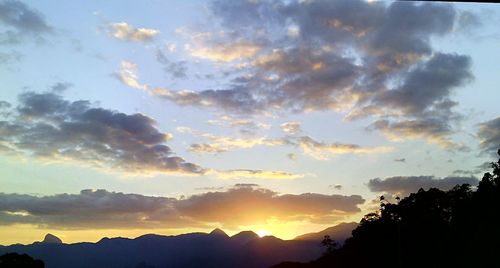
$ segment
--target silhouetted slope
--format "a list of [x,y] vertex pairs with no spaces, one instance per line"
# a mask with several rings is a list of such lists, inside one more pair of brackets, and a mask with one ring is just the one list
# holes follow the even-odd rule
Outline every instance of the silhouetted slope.
[[358,223],[352,222],[350,223],[342,223],[335,226],[330,227],[319,232],[311,233],[304,234],[296,237],[294,240],[311,241],[315,241],[319,243],[327,234],[330,238],[338,242],[343,242],[351,236],[351,232],[358,226]]

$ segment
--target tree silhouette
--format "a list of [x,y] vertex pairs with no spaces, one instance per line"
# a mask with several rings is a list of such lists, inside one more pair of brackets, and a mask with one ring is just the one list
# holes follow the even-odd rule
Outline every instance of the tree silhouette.
[[45,266],[43,261],[34,259],[30,256],[26,254],[8,253],[1,256],[0,257],[0,268],[44,268]]
[[[426,191],[422,189],[404,198],[396,199],[396,203],[391,203],[381,195],[380,199],[380,209],[376,212],[365,215],[357,228],[352,231],[352,237],[346,240],[342,247],[327,251],[322,257],[307,264],[285,264],[277,267],[426,267],[500,267],[500,158],[497,162],[491,163],[492,171],[485,173],[476,189],[466,184],[456,186],[447,192],[434,188]],[[330,242],[325,237],[323,241],[327,248]]]
[[334,251],[339,245],[335,240],[331,239],[332,238],[328,235],[325,235],[323,240],[321,241],[321,245],[326,248],[326,250],[325,254],[327,254]]

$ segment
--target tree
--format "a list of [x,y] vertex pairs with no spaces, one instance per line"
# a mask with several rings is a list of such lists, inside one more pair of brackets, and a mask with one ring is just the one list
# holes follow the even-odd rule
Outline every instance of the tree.
[[45,266],[43,261],[41,260],[36,260],[30,256],[26,254],[10,253],[8,253],[1,256],[0,257],[0,268],[44,268]]

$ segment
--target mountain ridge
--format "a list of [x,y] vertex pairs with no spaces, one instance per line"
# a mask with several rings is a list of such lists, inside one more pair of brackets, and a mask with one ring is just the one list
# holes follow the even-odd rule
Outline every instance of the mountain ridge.
[[36,258],[43,260],[48,268],[68,267],[68,263],[74,268],[99,267],[135,267],[140,264],[146,264],[152,267],[210,267],[267,267],[286,260],[301,261],[307,261],[319,257],[323,251],[319,241],[284,240],[273,236],[260,237],[252,231],[243,231],[229,237],[222,229],[217,228],[209,233],[190,233],[172,236],[149,234],[142,235],[135,238],[125,238],[121,237],[111,238],[104,237],[95,243],[89,242],[84,242],[68,244],[58,243],[43,243],[39,242],[28,245],[22,245],[0,246],[0,254],[12,252],[27,254]]

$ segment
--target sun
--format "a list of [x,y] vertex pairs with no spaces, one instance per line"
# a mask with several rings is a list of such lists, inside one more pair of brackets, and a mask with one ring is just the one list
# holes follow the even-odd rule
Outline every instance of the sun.
[[271,232],[268,231],[263,229],[260,229],[256,231],[256,234],[260,237],[268,236],[271,235]]

